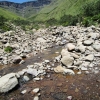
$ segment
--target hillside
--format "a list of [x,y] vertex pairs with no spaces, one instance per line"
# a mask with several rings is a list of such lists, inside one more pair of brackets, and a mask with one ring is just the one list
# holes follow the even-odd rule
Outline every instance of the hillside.
[[3,16],[8,19],[15,19],[19,18],[23,19],[24,18],[20,17],[14,13],[11,12],[7,10],[0,7],[0,15]]
[[80,13],[81,13],[82,7],[86,2],[90,2],[94,0],[62,0],[64,1],[60,0],[52,0],[52,2],[48,5],[47,5],[42,9],[40,11],[37,15],[34,15],[30,17],[30,20],[40,21],[44,21],[49,19],[54,18],[58,20],[64,15],[76,15]]
[[30,17],[32,14],[36,14],[46,5],[50,4],[51,0],[37,0],[35,1],[30,1],[22,3],[17,3],[6,1],[0,1],[0,7],[7,9],[7,10],[17,14],[18,15],[23,17],[26,18]]

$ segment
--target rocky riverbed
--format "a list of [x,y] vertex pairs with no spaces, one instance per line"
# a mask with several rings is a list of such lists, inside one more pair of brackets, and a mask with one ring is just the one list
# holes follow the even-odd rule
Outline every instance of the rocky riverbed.
[[[8,96],[6,100],[28,100],[28,96],[30,100],[40,100],[38,99],[43,100],[43,99],[48,100],[67,100],[65,99],[72,100],[99,100],[100,98],[100,92],[98,91],[100,83],[100,77],[99,73],[100,69],[99,70],[100,62],[99,63],[100,55],[100,28],[93,26],[85,28],[85,27],[72,26],[66,27],[61,27],[63,26],[58,27],[54,26],[56,27],[51,27],[46,29],[32,30],[31,33],[27,34],[22,30],[20,29],[15,30],[17,31],[11,31],[1,34],[0,35],[0,62],[2,66],[2,68],[0,72],[1,77],[0,80],[0,92],[2,93],[6,93],[14,88],[18,86],[20,86],[21,91],[17,93],[18,97],[18,98],[12,97],[16,95],[14,94],[10,96],[8,92]],[[12,48],[12,52],[9,53],[5,52],[5,48],[8,47],[8,46]],[[36,61],[32,62],[31,58],[33,59],[37,59]],[[23,66],[16,68],[11,66]],[[45,96],[46,92],[49,93],[47,97]],[[3,98],[4,94],[0,97],[4,100]],[[7,68],[3,68],[6,64]],[[69,78],[68,75],[72,75]],[[93,89],[92,86],[96,86]],[[14,64],[19,64],[17,65],[12,65]],[[84,93],[82,92],[86,92],[86,94]],[[49,88],[52,87],[52,89]],[[95,96],[93,94],[94,92]],[[86,97],[83,96],[86,95]],[[94,82],[92,81],[95,80]],[[97,90],[95,89],[98,88]],[[77,96],[80,95],[82,96]]]

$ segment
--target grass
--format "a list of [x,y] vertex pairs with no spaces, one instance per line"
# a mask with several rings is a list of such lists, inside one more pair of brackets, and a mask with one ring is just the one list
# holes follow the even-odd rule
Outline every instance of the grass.
[[12,50],[12,47],[8,46],[6,47],[5,47],[4,51],[9,53],[12,52],[13,48]]
[[34,15],[29,18],[31,20],[40,21],[44,21],[54,18],[57,20],[60,20],[61,17],[65,15],[73,15],[74,16],[81,13],[82,7],[84,3],[94,1],[92,0],[62,0],[64,1],[60,0],[52,0],[52,3],[46,6],[41,10],[40,11],[37,15]]
[[3,8],[0,8],[0,15],[3,16],[8,19],[15,19],[19,18],[23,19],[25,18],[20,17],[17,15]]

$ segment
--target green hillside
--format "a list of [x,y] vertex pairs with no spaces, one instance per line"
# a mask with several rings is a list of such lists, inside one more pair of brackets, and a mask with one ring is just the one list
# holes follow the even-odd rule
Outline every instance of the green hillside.
[[17,19],[18,18],[22,19],[24,18],[20,17],[17,15],[5,9],[1,8],[0,9],[0,15],[3,16],[8,19]]
[[39,21],[43,21],[48,20],[54,18],[58,20],[64,15],[76,15],[80,13],[83,5],[87,2],[91,2],[95,0],[62,0],[64,1],[60,0],[52,0],[52,3],[51,4],[46,6],[36,15],[31,16],[29,19],[32,20]]

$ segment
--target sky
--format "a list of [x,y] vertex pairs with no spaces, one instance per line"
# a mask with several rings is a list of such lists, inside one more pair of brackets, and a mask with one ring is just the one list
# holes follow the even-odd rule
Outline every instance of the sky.
[[37,1],[35,0],[0,0],[1,1],[9,1],[17,3],[21,3],[29,1]]

